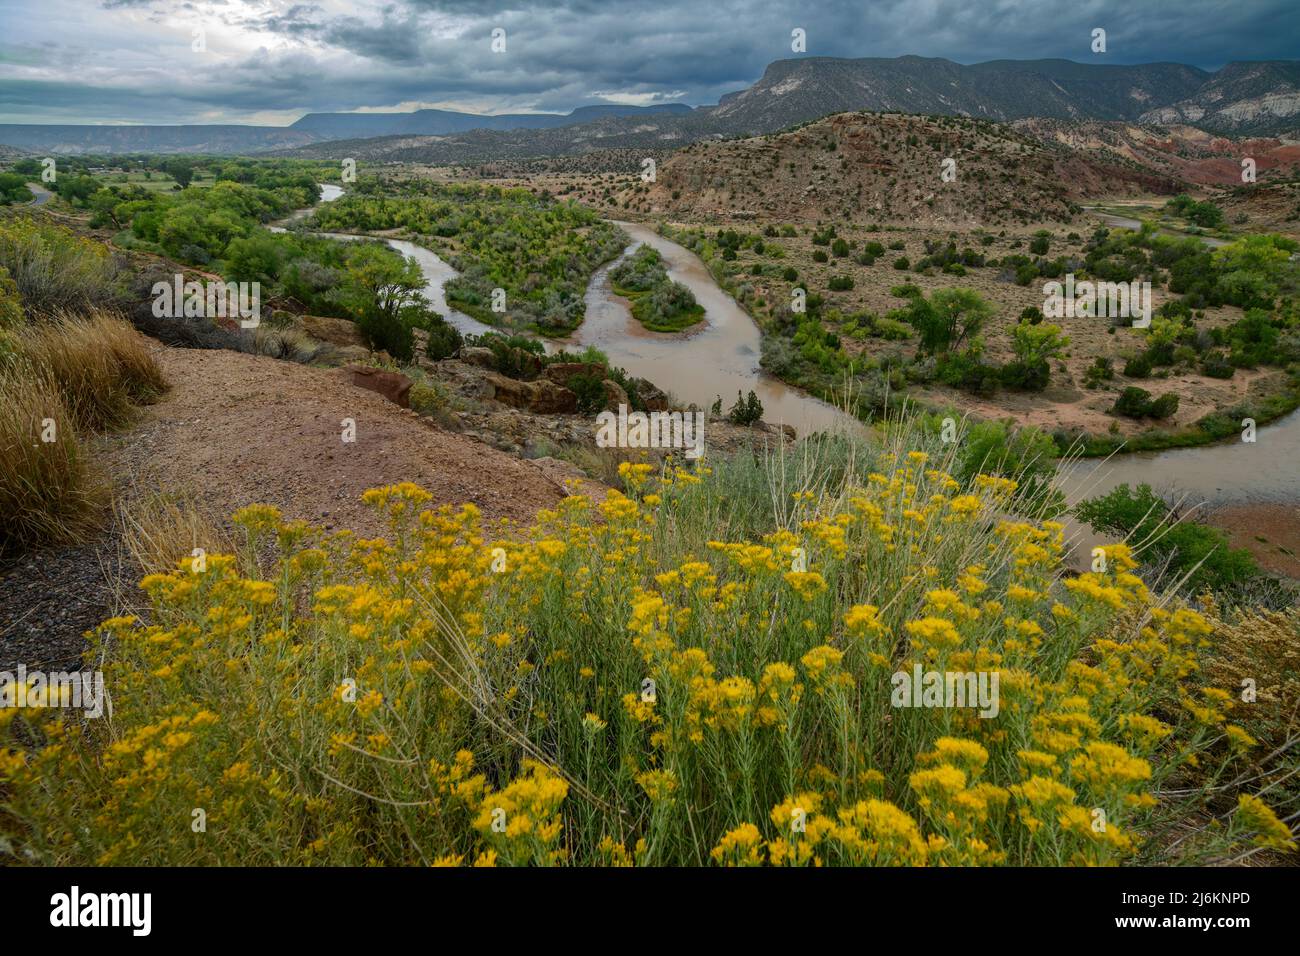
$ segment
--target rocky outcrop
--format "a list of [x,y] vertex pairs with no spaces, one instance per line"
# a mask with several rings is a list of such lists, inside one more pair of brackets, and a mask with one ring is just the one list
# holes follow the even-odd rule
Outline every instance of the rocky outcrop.
[[342,318],[308,315],[296,316],[292,323],[303,332],[320,341],[342,348],[354,347],[366,348],[367,342],[354,323]]
[[578,408],[578,398],[574,392],[546,379],[540,379],[530,384],[535,388],[533,401],[529,407],[531,411],[541,414],[567,414],[576,412]]
[[535,391],[532,383],[506,377],[497,373],[493,372],[486,375],[485,380],[492,390],[491,394],[482,396],[516,408],[528,408],[531,404]]
[[622,406],[630,406],[630,399],[625,389],[616,381],[606,378],[602,383],[605,394],[605,408],[612,411],[616,411]]
[[460,361],[483,368],[495,369],[495,356],[491,349],[480,347],[471,347],[467,346],[460,349],[455,357]]
[[490,397],[503,404],[541,414],[563,414],[576,412],[578,403],[577,395],[570,390],[545,379],[530,382],[510,378],[494,372],[485,377],[493,392]]
[[580,377],[598,377],[603,379],[608,373],[606,367],[599,363],[591,363],[573,362],[571,363],[554,363],[546,367],[543,374],[546,379],[560,385],[567,386],[572,379]]
[[634,378],[632,383],[639,397],[645,405],[647,411],[666,411],[670,408],[667,394],[647,379],[643,378]]
[[353,385],[375,392],[402,408],[410,408],[409,395],[413,383],[408,377],[400,373],[367,366],[351,365],[345,369]]

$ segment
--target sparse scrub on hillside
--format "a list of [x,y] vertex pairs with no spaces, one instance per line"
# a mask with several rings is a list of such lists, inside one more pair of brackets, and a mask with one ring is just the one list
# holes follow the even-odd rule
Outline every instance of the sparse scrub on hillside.
[[[1222,862],[1257,847],[1293,851],[1292,832],[1255,794],[1254,774],[1277,769],[1236,721],[1233,695],[1208,683],[1199,665],[1216,622],[1146,588],[1125,545],[1107,546],[1107,571],[1062,578],[1063,527],[1014,513],[1015,482],[998,477],[951,478],[956,449],[898,422],[879,446],[829,435],[762,459],[747,455],[696,470],[624,463],[625,494],[568,498],[527,531],[484,526],[473,506],[431,508],[429,495],[411,484],[375,489],[364,496],[390,523],[386,542],[313,530],[261,505],[240,510],[235,552],[144,579],[151,617],[110,619],[96,632],[114,694],[114,721],[86,723],[57,710],[6,710],[0,718],[0,846],[17,861],[66,864],[761,865],[1028,865]],[[899,706],[895,676],[916,668],[1001,674],[997,712],[977,717],[976,708]],[[178,807],[208,807],[206,838],[162,821]]]
[[103,244],[78,236],[69,229],[25,217],[0,221],[0,264],[14,283],[23,309],[30,318],[48,317],[61,310],[80,310],[110,306],[115,302],[117,295],[113,281],[116,269],[109,251]]

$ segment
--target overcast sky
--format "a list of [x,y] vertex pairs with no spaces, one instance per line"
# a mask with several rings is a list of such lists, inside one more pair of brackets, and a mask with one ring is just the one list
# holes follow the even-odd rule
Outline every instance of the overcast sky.
[[[1234,59],[1300,59],[1300,19],[1296,0],[823,0],[503,0],[499,3],[454,0],[0,0],[0,122],[67,123],[259,123],[285,126],[306,112],[445,108],[484,113],[558,111],[595,103],[710,102],[757,79],[770,61],[791,56],[791,29],[806,30],[808,55],[889,57],[906,54],[945,57],[964,63],[1001,58],[1061,57],[1093,63],[1182,62],[1212,70]],[[1091,53],[1091,31],[1098,26],[1107,30],[1107,53]],[[492,33],[505,30],[505,52],[492,51]],[[195,53],[195,31],[202,28],[206,49]]]

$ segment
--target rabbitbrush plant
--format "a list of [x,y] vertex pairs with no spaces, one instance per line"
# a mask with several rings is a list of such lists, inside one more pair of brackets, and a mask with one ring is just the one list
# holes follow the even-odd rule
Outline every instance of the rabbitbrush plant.
[[[374,489],[364,496],[390,523],[383,540],[319,531],[260,505],[240,510],[241,547],[143,579],[151,615],[104,622],[91,654],[104,665],[113,718],[86,722],[60,710],[1,710],[0,821],[8,854],[20,862],[104,864],[512,864],[1048,865],[1218,861],[1260,844],[1287,853],[1293,837],[1259,797],[1221,784],[1253,778],[1250,734],[1233,722],[1234,698],[1206,683],[1197,667],[1214,622],[1148,592],[1124,544],[1107,547],[1106,571],[1063,577],[1061,525],[1009,514],[1015,482],[982,475],[961,486],[943,445],[904,422],[877,445],[837,436],[805,441],[791,453],[685,468],[624,464],[625,494],[569,497],[530,527],[485,526],[475,507],[432,507],[429,494],[410,484]],[[924,670],[998,673],[1001,687],[996,717],[958,706],[894,707],[893,674]]]

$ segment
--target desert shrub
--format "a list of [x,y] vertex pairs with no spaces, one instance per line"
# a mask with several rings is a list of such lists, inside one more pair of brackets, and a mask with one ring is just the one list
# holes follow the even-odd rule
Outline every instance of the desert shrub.
[[1133,418],[1144,418],[1148,413],[1151,406],[1151,394],[1146,390],[1132,385],[1124,388],[1111,409],[1111,413]]
[[761,340],[761,352],[760,363],[761,367],[777,377],[788,377],[797,371],[800,363],[800,358],[791,340],[783,336],[765,336]]
[[1043,390],[1050,380],[1050,360],[1059,357],[1069,341],[1058,325],[1021,321],[1012,329],[1012,346],[1016,360],[1003,368],[1002,374],[1003,382],[1011,387],[1027,390]]
[[315,339],[301,330],[292,328],[279,328],[265,324],[261,324],[242,340],[250,353],[303,364],[310,364],[329,350],[330,346]]
[[855,284],[854,279],[850,276],[837,276],[830,277],[829,284],[830,291],[845,291],[852,290]]
[[1132,489],[1124,483],[1105,495],[1086,500],[1074,508],[1074,516],[1099,532],[1123,537],[1152,566],[1166,565],[1174,581],[1190,574],[1184,586],[1191,595],[1209,589],[1226,595],[1239,594],[1241,589],[1264,575],[1247,549],[1229,548],[1227,534],[1203,523],[1183,518],[1146,483]]
[[358,330],[364,337],[368,346],[374,351],[384,351],[399,361],[408,361],[414,356],[412,327],[402,321],[399,316],[389,311],[377,308],[367,307],[355,314],[354,322]]
[[1147,415],[1153,419],[1162,420],[1170,417],[1176,413],[1180,402],[1179,397],[1173,393],[1166,393],[1153,400],[1150,404]]
[[112,305],[116,297],[113,281],[115,268],[107,247],[95,241],[79,237],[67,228],[38,222],[32,219],[19,217],[0,221],[0,264],[14,282],[23,307],[30,317],[49,316],[61,310],[82,310]]
[[508,336],[492,333],[479,337],[469,336],[465,337],[465,344],[490,348],[494,355],[494,366],[497,371],[508,377],[519,379],[533,379],[544,364],[545,347],[540,340],[527,336],[517,334]]
[[1050,382],[1050,366],[1047,362],[1029,363],[1017,360],[1003,365],[999,371],[999,382],[1009,388],[1022,391],[1043,391]]
[[828,256],[826,252],[820,249],[818,249],[813,251],[812,258],[814,262],[820,263],[824,263],[828,262]]
[[606,403],[606,395],[603,385],[604,373],[573,375],[566,383],[566,387],[577,395],[577,409],[583,413],[590,413],[598,411],[604,408]]
[[449,396],[444,386],[435,380],[413,383],[409,395],[410,408],[422,415],[430,415],[447,407],[449,403]]
[[939,354],[936,366],[936,377],[944,384],[985,397],[995,395],[1001,380],[1001,371],[998,367],[983,362],[978,355],[970,351],[955,352],[950,351]]
[[879,317],[874,320],[871,331],[872,335],[888,340],[904,340],[910,338],[913,334],[913,329],[907,323],[894,320],[888,317]]
[[464,345],[464,339],[460,332],[446,320],[436,320],[430,322],[426,329],[428,336],[426,347],[426,356],[433,361],[438,361],[451,357]]
[[1230,379],[1234,376],[1236,369],[1232,364],[1225,360],[1223,356],[1217,353],[1205,356],[1201,364],[1201,372],[1206,376],[1219,379]]
[[906,257],[899,257],[893,262],[893,266],[896,270],[905,271],[910,268],[910,260]]
[[745,398],[738,393],[736,401],[728,412],[728,418],[733,424],[749,426],[761,420],[764,409],[755,392],[751,390]]
[[1113,380],[1114,376],[1113,362],[1108,357],[1097,356],[1085,372],[1084,379],[1085,385],[1090,388],[1096,388],[1106,381]]
[[1144,354],[1127,361],[1124,367],[1124,376],[1132,378],[1145,378],[1150,376],[1152,369],[1152,364],[1149,358]]
[[[530,527],[494,536],[473,507],[432,509],[429,494],[410,484],[374,489],[364,497],[390,524],[386,543],[309,529],[262,505],[239,511],[237,551],[143,580],[150,616],[106,620],[94,639],[113,697],[113,721],[84,721],[57,707],[0,711],[3,854],[28,863],[635,865],[1027,865],[1221,862],[1258,844],[1289,850],[1292,834],[1254,794],[1248,744],[1231,725],[1231,694],[1209,685],[1200,667],[1212,622],[1147,590],[1123,544],[1108,546],[1108,571],[1063,579],[1061,526],[1006,516],[1016,489],[1007,479],[975,477],[965,491],[925,452],[900,444],[868,448],[839,437],[812,443],[802,456],[739,457],[696,472],[623,463],[624,494],[569,498]],[[1002,674],[998,711],[977,718],[975,708],[898,706],[898,687],[914,669]],[[1176,841],[1159,837],[1203,814],[1211,800],[1242,803],[1217,826],[1187,827]],[[205,838],[164,821],[195,805],[209,808]],[[1108,826],[1091,826],[1099,806]]]

